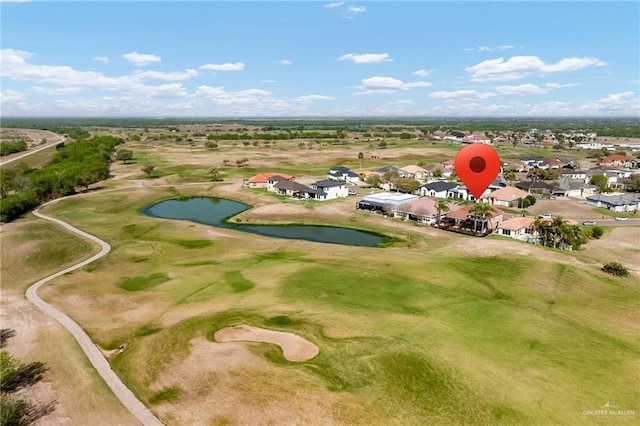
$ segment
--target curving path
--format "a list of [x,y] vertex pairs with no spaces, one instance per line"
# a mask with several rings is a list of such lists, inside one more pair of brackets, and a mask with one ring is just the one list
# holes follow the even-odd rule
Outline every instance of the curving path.
[[81,262],[44,278],[29,287],[25,293],[28,300],[47,314],[55,319],[71,333],[96,370],[116,396],[129,411],[144,425],[154,426],[163,424],[124,384],[110,367],[108,362],[83,329],[68,316],[39,297],[37,293],[38,289],[46,283],[66,273],[82,267],[108,254],[111,249],[109,244],[90,234],[80,230],[61,220],[47,216],[39,212],[40,208],[63,199],[61,198],[44,204],[32,212],[35,216],[58,224],[70,231],[101,245],[101,251],[95,255]]
[[21,159],[30,155],[41,151],[49,148],[58,144],[59,143],[67,140],[67,138],[61,135],[56,134],[52,132],[48,132],[55,138],[57,138],[56,140],[47,143],[34,149],[29,150],[26,152],[17,155],[7,160],[0,162],[0,167],[13,162]]

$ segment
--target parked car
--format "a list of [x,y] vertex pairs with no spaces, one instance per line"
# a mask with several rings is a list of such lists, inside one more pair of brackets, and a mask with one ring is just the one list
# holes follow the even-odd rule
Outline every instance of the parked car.
[[626,217],[619,216],[614,218],[616,219],[614,220],[619,221],[625,221],[629,219]]
[[549,214],[541,214],[537,217],[541,219],[553,219],[554,217],[553,215]]
[[582,224],[585,226],[595,226],[596,224],[596,222],[594,221],[584,221]]

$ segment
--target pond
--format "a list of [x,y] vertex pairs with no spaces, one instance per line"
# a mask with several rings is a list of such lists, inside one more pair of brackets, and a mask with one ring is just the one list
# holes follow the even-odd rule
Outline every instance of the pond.
[[186,199],[171,199],[158,202],[145,207],[141,212],[145,215],[158,218],[182,220],[187,220],[216,227],[236,230],[266,236],[326,243],[372,247],[391,242],[391,238],[376,233],[347,228],[330,226],[297,224],[273,225],[254,225],[228,222],[229,218],[251,207],[247,204],[227,199],[203,197],[194,197]]

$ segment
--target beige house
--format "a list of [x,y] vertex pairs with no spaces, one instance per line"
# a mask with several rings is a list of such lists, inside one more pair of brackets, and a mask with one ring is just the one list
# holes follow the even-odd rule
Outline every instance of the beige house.
[[500,235],[507,236],[516,239],[527,241],[534,239],[533,224],[535,220],[530,217],[513,217],[498,224],[497,233]]
[[500,206],[505,207],[518,207],[518,199],[527,197],[529,194],[525,191],[515,187],[508,186],[492,192],[482,195],[480,199],[487,202],[492,205]]

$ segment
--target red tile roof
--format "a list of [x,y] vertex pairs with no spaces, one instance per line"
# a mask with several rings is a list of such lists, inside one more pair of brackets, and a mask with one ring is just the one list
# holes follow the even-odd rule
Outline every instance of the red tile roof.
[[287,180],[289,180],[293,178],[293,176],[287,174],[281,173],[270,172],[268,173],[261,173],[251,177],[248,181],[250,183],[267,183],[267,180],[272,177],[277,175],[282,177]]

